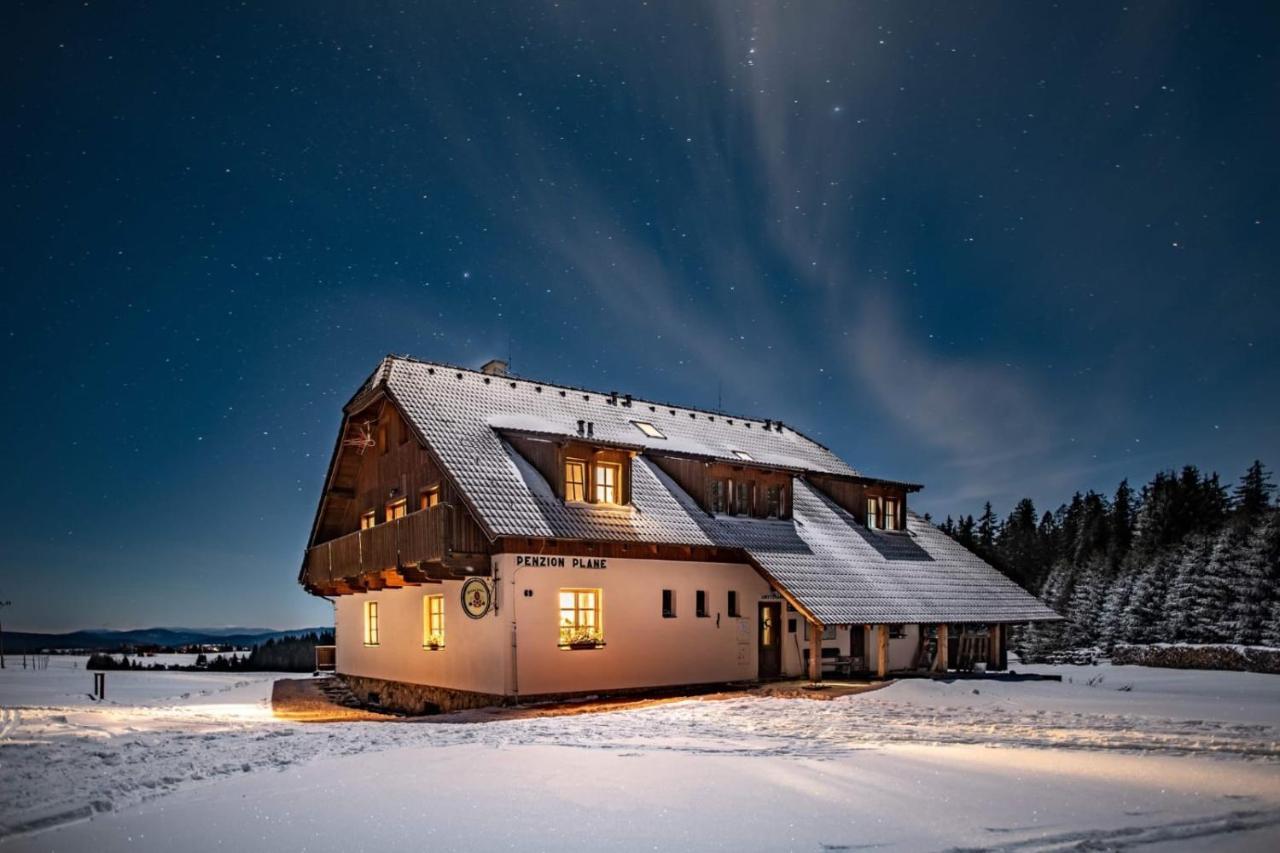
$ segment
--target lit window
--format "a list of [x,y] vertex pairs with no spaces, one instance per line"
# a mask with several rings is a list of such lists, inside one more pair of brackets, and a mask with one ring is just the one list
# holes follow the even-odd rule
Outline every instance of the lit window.
[[364,605],[364,644],[367,646],[374,646],[379,645],[379,636],[378,603],[375,601],[366,601]]
[[673,589],[662,589],[662,614],[663,618],[676,618],[675,593]]
[[440,491],[439,486],[434,486],[423,490],[420,496],[420,503],[419,510],[429,509],[438,505],[440,497]]
[[697,617],[708,617],[709,613],[707,601],[707,593],[703,590],[697,590],[695,598],[695,611]]
[[374,527],[376,523],[375,510],[369,510],[361,515],[360,520],[360,529],[362,530]]
[[393,521],[404,517],[407,513],[407,499],[401,499],[388,503],[386,507],[386,521]]
[[727,596],[727,611],[729,617],[740,617],[739,600],[737,590],[729,590]]
[[595,490],[594,494],[596,503],[603,503],[616,504],[620,503],[618,496],[621,466],[614,463],[596,463],[595,468]]
[[886,498],[884,501],[884,512],[883,527],[887,530],[898,530],[898,500]]
[[565,501],[585,501],[585,473],[586,467],[584,462],[576,460],[568,460],[565,467]]
[[868,498],[867,503],[867,515],[866,524],[869,529],[874,529],[879,527],[879,502],[878,498]]
[[601,617],[601,589],[560,589],[559,594],[559,646],[566,647],[599,645],[603,643],[603,637]]
[[444,611],[444,597],[441,593],[424,596],[424,646],[431,649],[443,648],[445,644]]
[[737,457],[744,460],[752,460],[753,458],[750,454],[744,451],[738,450],[733,450],[732,453]]
[[651,423],[642,421],[633,421],[633,424],[642,432],[650,438],[665,439],[665,435]]

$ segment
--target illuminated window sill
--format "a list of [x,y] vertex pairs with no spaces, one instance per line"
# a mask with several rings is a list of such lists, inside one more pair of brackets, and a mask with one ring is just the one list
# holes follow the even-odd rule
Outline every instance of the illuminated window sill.
[[604,648],[605,643],[602,642],[598,643],[561,644],[558,649],[569,651],[577,651],[599,649]]
[[426,651],[441,651],[445,650],[445,645],[433,646],[425,645],[421,648]]

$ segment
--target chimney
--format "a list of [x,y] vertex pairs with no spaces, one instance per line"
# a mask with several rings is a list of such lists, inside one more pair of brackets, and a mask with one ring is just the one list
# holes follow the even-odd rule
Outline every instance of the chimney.
[[625,396],[623,405],[626,407],[632,407],[632,395],[628,393]]
[[506,376],[508,372],[508,362],[502,359],[491,359],[482,365],[480,372],[487,375],[494,376]]

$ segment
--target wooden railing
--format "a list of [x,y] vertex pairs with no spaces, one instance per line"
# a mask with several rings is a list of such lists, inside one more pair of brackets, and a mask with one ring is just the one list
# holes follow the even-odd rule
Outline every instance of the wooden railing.
[[334,539],[308,549],[305,559],[307,584],[316,587],[329,587],[333,584],[414,564],[440,562],[450,555],[451,543],[449,534],[450,510],[444,504],[415,512],[401,518]]

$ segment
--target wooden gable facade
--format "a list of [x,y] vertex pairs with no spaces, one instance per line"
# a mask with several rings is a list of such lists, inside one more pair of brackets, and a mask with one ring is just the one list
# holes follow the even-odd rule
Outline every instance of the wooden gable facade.
[[433,582],[448,576],[488,573],[490,541],[465,504],[462,495],[390,399],[382,395],[346,415],[304,561],[301,580],[309,590],[328,596],[391,586]]

